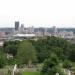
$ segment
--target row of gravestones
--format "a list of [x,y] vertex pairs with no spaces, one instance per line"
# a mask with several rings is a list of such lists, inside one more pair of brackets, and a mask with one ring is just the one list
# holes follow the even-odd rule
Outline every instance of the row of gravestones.
[[[16,63],[15,65],[12,73],[12,75],[20,75],[22,74],[19,74],[17,67]],[[66,69],[63,69],[64,74],[68,75],[72,75],[70,70]],[[56,73],[56,75],[59,75],[59,73]],[[18,73],[18,74],[17,74],[17,73]]]
[[[14,75],[22,75],[22,73],[20,72],[14,72]],[[10,69],[6,75],[12,75],[12,71]]]
[[19,72],[17,68],[17,65],[15,64],[14,68],[11,72],[10,68],[6,74],[4,71],[0,71],[0,75],[21,75],[23,74]]
[[11,75],[23,75],[18,71],[16,63],[13,70],[11,73]]
[[5,75],[18,75],[17,72],[18,74],[17,69],[17,65],[15,65],[13,70],[10,70],[10,68],[6,74],[2,74]]
[[[70,70],[64,69],[62,70],[65,75],[72,75]],[[58,73],[54,74],[57,75],[61,75]]]
[[[72,71],[65,69],[63,69],[63,73],[66,75],[75,75],[75,70],[70,70]],[[56,73],[56,75],[61,75],[58,73]]]
[[[23,75],[18,71],[17,66],[15,63],[14,69],[12,71],[10,70],[9,69],[7,74],[5,74],[2,72],[0,72],[0,75]],[[67,75],[72,75],[70,70],[64,69],[63,68],[63,72]],[[59,75],[59,73],[56,73],[56,75]]]

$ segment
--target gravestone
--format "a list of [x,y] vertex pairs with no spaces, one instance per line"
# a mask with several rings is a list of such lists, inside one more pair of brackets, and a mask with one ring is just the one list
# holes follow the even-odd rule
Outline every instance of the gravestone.
[[59,75],[59,73],[56,73],[56,75]]
[[67,69],[64,69],[64,73],[67,75],[71,75],[71,71]]
[[16,75],[14,74],[17,73],[17,65],[15,64],[12,74],[12,75]]

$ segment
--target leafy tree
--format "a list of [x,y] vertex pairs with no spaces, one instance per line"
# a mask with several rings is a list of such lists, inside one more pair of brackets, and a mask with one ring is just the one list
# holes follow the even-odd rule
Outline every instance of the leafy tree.
[[17,46],[15,45],[10,45],[6,46],[6,50],[5,48],[6,53],[11,54],[14,56],[16,55],[17,51]]
[[45,60],[44,65],[42,69],[42,73],[48,75],[56,75],[54,74],[59,73],[59,75],[64,75],[64,73],[62,71],[62,63],[61,65],[60,61],[55,53],[52,53],[49,58]]
[[66,59],[66,60],[63,61],[63,67],[67,69],[71,69],[71,68],[73,65],[71,61]]
[[52,36],[53,37],[48,37],[44,39],[40,39],[36,41],[31,41],[35,48],[37,52],[37,57],[39,62],[42,62],[49,57],[49,55],[53,52],[62,60],[68,59],[69,60],[73,61],[74,63],[75,59],[74,56],[75,58],[75,44],[73,44],[69,42],[64,39]]
[[[75,62],[75,44],[72,44],[70,45],[70,48],[68,49],[69,50],[69,59],[70,59],[70,61]],[[70,49],[70,50],[69,49]]]
[[42,62],[46,59],[44,58],[47,58],[49,53],[47,47],[46,40],[39,39],[38,41],[34,41],[32,42],[34,47],[35,47],[37,54],[38,62]]
[[11,54],[14,56],[17,54],[17,50],[19,42],[17,41],[7,41],[9,42],[5,42],[3,48],[4,48],[4,52]]
[[0,49],[0,68],[3,68],[6,64],[6,56]]
[[33,43],[29,43],[31,42],[24,40],[26,41],[22,41],[19,45],[18,51],[16,57],[19,63],[26,64],[30,65],[31,63],[36,61],[36,53],[35,49],[32,44]]

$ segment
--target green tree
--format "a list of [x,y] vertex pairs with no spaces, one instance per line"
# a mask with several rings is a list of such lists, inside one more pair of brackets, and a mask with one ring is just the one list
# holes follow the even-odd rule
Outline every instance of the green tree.
[[31,63],[36,61],[36,51],[32,44],[33,43],[28,42],[30,41],[24,40],[26,41],[22,41],[19,45],[18,51],[16,57],[16,58],[18,61],[18,62],[22,64],[26,64],[30,65]]
[[6,46],[6,50],[5,48],[6,53],[11,54],[14,56],[16,55],[17,51],[17,46],[15,45],[10,45]]
[[35,48],[37,52],[37,57],[39,62],[42,63],[44,60],[48,58],[51,53],[54,52],[61,60],[65,60],[66,59],[70,60],[74,62],[75,60],[74,56],[75,58],[75,44],[73,44],[70,42],[66,41],[66,40],[61,38],[55,37],[51,36],[53,37],[48,37],[44,39],[40,39],[36,41],[31,41]]
[[3,48],[4,48],[4,52],[7,53],[12,54],[14,57],[17,53],[17,50],[19,42],[17,41],[7,41],[9,42],[5,42]]
[[64,75],[64,73],[62,71],[62,66],[61,61],[60,61],[55,53],[52,53],[49,58],[45,60],[44,65],[42,69],[42,73],[48,75],[56,75],[54,74],[59,73],[59,75]]
[[6,56],[0,49],[0,68],[3,68],[6,64]]
[[66,59],[63,61],[63,67],[67,69],[71,69],[73,65],[73,64],[70,60]]

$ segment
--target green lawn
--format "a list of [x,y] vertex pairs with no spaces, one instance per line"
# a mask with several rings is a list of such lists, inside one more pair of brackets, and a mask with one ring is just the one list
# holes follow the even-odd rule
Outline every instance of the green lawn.
[[23,75],[42,75],[38,72],[37,72],[25,71],[27,72],[23,72]]

